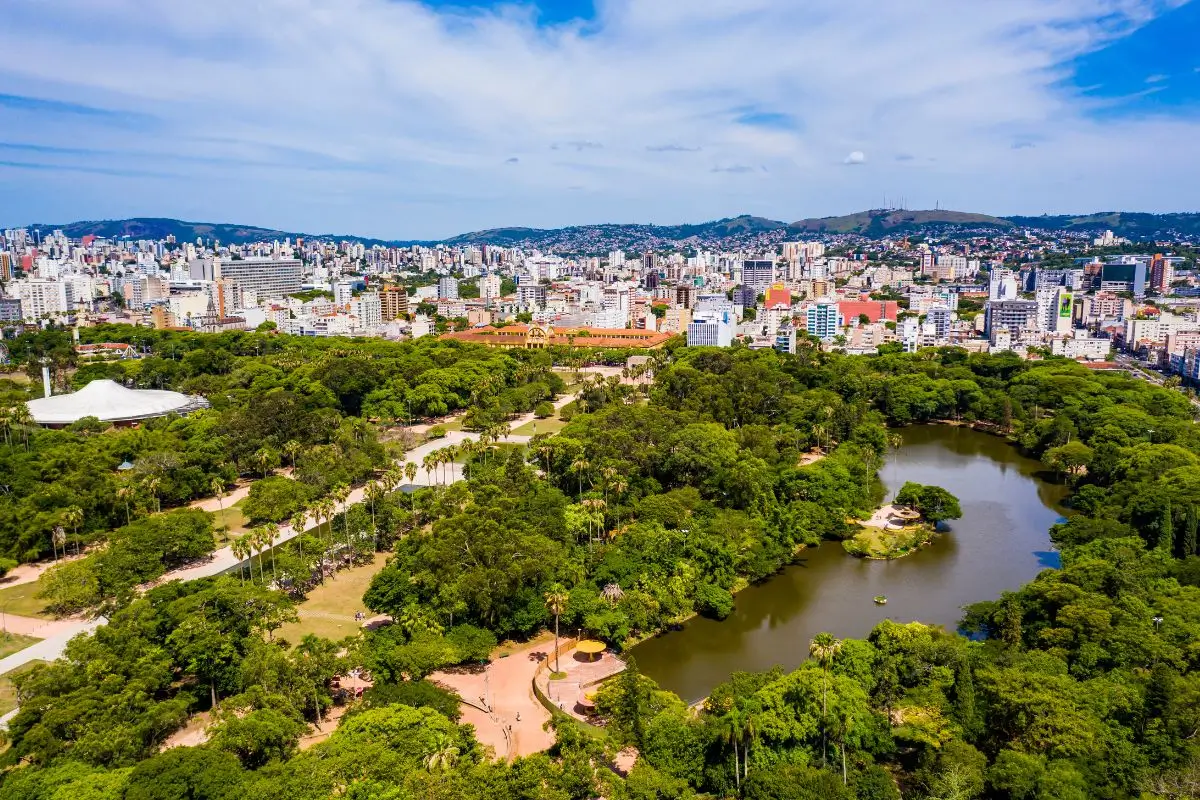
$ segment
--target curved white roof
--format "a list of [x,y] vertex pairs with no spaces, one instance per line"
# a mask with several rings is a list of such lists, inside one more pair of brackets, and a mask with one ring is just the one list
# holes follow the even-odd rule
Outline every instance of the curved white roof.
[[183,394],[170,391],[128,389],[111,380],[94,380],[75,393],[36,399],[27,402],[28,410],[36,423],[46,425],[71,424],[85,417],[96,417],[103,421],[126,421],[158,417],[174,412],[182,413],[199,407],[204,402]]

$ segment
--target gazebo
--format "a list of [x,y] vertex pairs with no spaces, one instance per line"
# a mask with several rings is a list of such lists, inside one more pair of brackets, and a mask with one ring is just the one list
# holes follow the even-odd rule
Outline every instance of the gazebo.
[[603,653],[608,647],[602,642],[595,640],[581,640],[576,647],[576,651],[586,656],[588,661],[595,661],[599,655]]

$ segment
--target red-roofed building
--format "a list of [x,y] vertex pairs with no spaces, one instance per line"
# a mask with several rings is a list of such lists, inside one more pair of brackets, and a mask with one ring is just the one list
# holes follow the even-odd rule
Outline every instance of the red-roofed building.
[[765,307],[772,308],[778,305],[791,306],[791,293],[781,284],[775,284],[768,289],[765,294]]
[[870,322],[890,321],[896,322],[898,314],[898,305],[896,301],[882,301],[869,300],[865,301],[842,301],[838,303],[839,315],[848,323],[852,320],[857,320],[861,315],[865,315]]

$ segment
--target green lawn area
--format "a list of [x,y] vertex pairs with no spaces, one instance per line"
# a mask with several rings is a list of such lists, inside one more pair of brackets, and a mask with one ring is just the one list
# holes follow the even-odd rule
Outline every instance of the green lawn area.
[[29,671],[39,664],[46,664],[46,661],[33,661],[10,672],[0,676],[0,715],[10,712],[17,707],[16,691],[11,679],[15,676]]
[[36,581],[0,588],[0,608],[6,613],[29,617],[38,617],[48,619],[55,619],[54,615],[45,611],[45,601],[35,597],[41,585]]
[[558,434],[568,423],[556,417],[551,417],[545,419],[535,420],[525,424],[511,431],[515,435]]
[[286,625],[275,633],[275,638],[282,638],[295,645],[304,635],[313,634],[335,640],[357,633],[362,624],[354,619],[355,612],[360,611],[371,614],[362,602],[362,597],[368,587],[373,576],[383,568],[387,554],[376,554],[374,561],[370,564],[342,571],[323,585],[313,590],[297,609],[301,617],[298,622]]
[[[223,511],[213,512],[214,522],[214,527],[217,531],[222,527],[228,527],[230,534],[235,535],[246,533],[248,521],[240,506],[245,500],[240,500],[231,505],[226,505]],[[218,532],[218,541],[220,537]]]
[[0,658],[6,657],[42,640],[32,636],[6,632],[0,634]]

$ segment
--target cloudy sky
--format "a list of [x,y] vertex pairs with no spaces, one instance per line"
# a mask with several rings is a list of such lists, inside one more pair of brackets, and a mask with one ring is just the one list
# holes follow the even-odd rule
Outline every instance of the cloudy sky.
[[512,3],[387,0],[4,0],[0,30],[0,225],[138,216],[163,216],[395,238],[435,238],[480,228],[513,225],[546,227],[589,222],[693,222],[748,213],[789,220],[898,204],[998,213],[1049,213],[1103,210],[1200,210],[1200,0],[546,0]]

